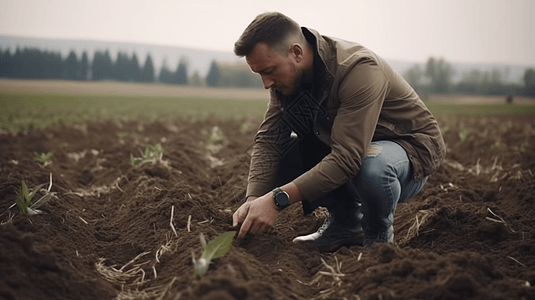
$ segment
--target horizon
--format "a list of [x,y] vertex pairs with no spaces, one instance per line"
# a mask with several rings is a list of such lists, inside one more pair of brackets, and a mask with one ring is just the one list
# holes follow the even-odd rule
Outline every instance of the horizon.
[[[119,52],[131,56],[135,53],[141,66],[150,54],[156,73],[165,65],[173,71],[183,59],[187,64],[187,76],[193,76],[195,72],[202,77],[206,76],[213,60],[217,61],[220,65],[237,63],[246,66],[245,59],[238,57],[231,51],[221,51],[205,49],[199,49],[169,45],[145,44],[133,42],[110,41],[87,39],[71,39],[15,36],[11,35],[0,35],[0,50],[10,49],[12,54],[18,49],[33,48],[43,51],[59,52],[64,60],[68,56],[70,51],[74,51],[80,59],[83,52],[87,52],[90,62],[97,51],[108,51],[111,59],[115,61]],[[454,83],[460,81],[464,75],[476,70],[483,72],[492,72],[496,70],[501,73],[505,82],[514,83],[522,83],[525,70],[529,68],[535,68],[535,65],[475,62],[454,62],[443,59],[454,69],[453,78]],[[398,73],[405,75],[408,70],[416,65],[425,70],[429,57],[423,61],[413,61],[393,60],[385,58]],[[444,58],[438,57],[432,57],[439,60]]]
[[454,63],[535,65],[535,41],[529,37],[535,36],[535,23],[530,16],[535,8],[535,3],[528,0],[475,0],[471,1],[453,0],[442,2],[417,0],[353,1],[349,3],[335,1],[325,8],[322,1],[316,0],[287,2],[278,0],[263,4],[242,0],[230,0],[223,3],[215,1],[177,1],[170,3],[153,3],[142,0],[119,1],[57,0],[44,1],[34,0],[0,0],[3,8],[0,12],[0,35],[39,38],[135,43],[223,52],[232,52],[234,42],[257,14],[269,11],[280,11],[297,21],[300,25],[313,28],[323,34],[361,43],[387,60],[423,62],[430,57],[441,58]]
[[[92,39],[74,38],[52,38],[32,36],[22,36],[16,35],[0,34],[0,38],[2,37],[28,39],[56,41],[85,42],[105,43],[116,44],[122,44],[141,45],[171,48],[177,48],[217,53],[234,54],[232,50],[227,51],[189,47],[190,46],[184,46],[168,44],[153,44],[137,42]],[[516,63],[485,62],[455,61],[450,61],[445,57],[431,56],[422,61],[395,60],[383,57],[388,61],[417,64],[425,64],[430,57],[437,59],[443,59],[447,62],[452,64],[469,65],[490,65],[513,66],[519,67],[523,66],[527,68],[531,67],[535,67],[535,62],[530,64]],[[115,57],[117,53],[110,52],[111,57]],[[236,56],[235,56],[236,60],[237,61],[244,59]],[[11,46],[11,50],[16,50],[16,47]],[[1,39],[0,42],[0,49],[5,50],[1,45]],[[236,62],[226,60],[222,62]],[[129,53],[129,50],[124,52]]]

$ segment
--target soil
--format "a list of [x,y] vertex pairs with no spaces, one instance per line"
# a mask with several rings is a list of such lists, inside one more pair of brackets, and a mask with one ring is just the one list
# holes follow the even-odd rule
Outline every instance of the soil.
[[[399,204],[395,218],[395,244],[379,244],[365,250],[358,246],[344,247],[333,253],[323,254],[292,243],[294,236],[315,231],[323,223],[323,210],[304,217],[298,204],[280,213],[275,225],[269,232],[233,241],[226,255],[212,261],[205,276],[200,277],[193,272],[192,254],[199,258],[201,250],[200,234],[210,241],[223,232],[232,231],[232,214],[243,201],[247,178],[249,154],[255,130],[242,131],[259,125],[255,121],[210,119],[199,121],[176,120],[119,122],[103,121],[72,125],[61,125],[41,131],[29,130],[15,134],[0,131],[0,299],[164,299],[531,299],[535,299],[535,138],[535,119],[531,116],[507,116],[477,117],[458,115],[438,118],[448,146],[447,161],[430,179],[421,193],[408,202]],[[52,177],[51,199],[41,207],[41,214],[25,217],[14,204],[23,179],[30,188],[46,184],[36,197],[41,197],[49,186]],[[130,163],[131,155],[139,158],[146,145],[159,144],[164,148],[163,158],[133,168]],[[205,138],[217,125],[226,136],[222,144],[208,147]],[[46,166],[34,160],[34,154],[54,152],[53,162]]]

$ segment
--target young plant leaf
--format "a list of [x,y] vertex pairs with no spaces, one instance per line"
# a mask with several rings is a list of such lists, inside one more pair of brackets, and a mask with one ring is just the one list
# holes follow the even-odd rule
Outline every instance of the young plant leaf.
[[45,184],[39,185],[33,189],[28,189],[28,188],[24,180],[22,180],[21,188],[15,199],[16,204],[18,205],[20,209],[22,214],[27,215],[33,215],[41,213],[41,211],[37,209],[44,204],[49,200],[51,196],[50,194],[46,194],[34,203],[32,203],[32,199],[35,195]]
[[21,190],[17,195],[15,199],[15,201],[19,207],[21,211],[22,214],[24,214],[26,213],[26,209],[28,205],[27,206],[24,196],[22,188]]
[[31,200],[35,195],[45,184],[41,184],[36,187],[29,193],[28,198],[28,202],[31,203]]
[[25,196],[29,194],[28,192],[28,188],[24,180],[22,180],[22,197],[23,201],[25,200]]
[[136,168],[146,163],[150,162],[155,163],[159,161],[160,162],[162,161],[163,153],[163,149],[161,145],[159,144],[155,144],[157,145],[147,145],[144,151],[142,152],[141,153],[141,157],[134,157],[131,153],[130,158],[130,165],[135,168]]
[[46,166],[52,163],[52,161],[54,154],[53,152],[49,152],[47,153],[43,153],[39,154],[35,153],[34,158],[34,160],[43,164],[43,166]]
[[42,197],[31,206],[32,209],[36,209],[43,205],[44,204],[50,199],[51,195],[47,194]]
[[221,257],[228,252],[234,236],[236,231],[230,231],[221,234],[209,243],[204,247],[201,255],[201,259],[205,259],[209,261]]

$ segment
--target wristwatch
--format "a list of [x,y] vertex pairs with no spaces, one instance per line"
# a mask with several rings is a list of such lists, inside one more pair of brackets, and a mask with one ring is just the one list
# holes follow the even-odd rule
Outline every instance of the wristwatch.
[[273,197],[275,204],[278,209],[278,210],[282,210],[290,205],[289,195],[286,192],[279,188],[275,188],[273,191]]

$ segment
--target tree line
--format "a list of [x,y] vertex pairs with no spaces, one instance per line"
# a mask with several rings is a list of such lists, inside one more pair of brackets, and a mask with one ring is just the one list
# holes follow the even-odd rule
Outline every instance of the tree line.
[[[203,79],[197,71],[188,77],[188,64],[186,58],[181,58],[176,68],[169,68],[165,61],[159,71],[155,69],[150,53],[141,62],[135,52],[131,55],[122,52],[118,52],[114,61],[108,51],[95,51],[91,61],[86,50],[79,56],[72,50],[64,59],[59,52],[45,51],[35,48],[17,48],[13,54],[9,48],[5,50],[0,49],[0,77],[38,79],[99,80],[107,80],[139,82],[159,82],[167,84],[219,87],[228,87],[261,88],[262,84],[258,75],[253,74],[245,63],[230,64],[226,63],[220,64],[216,60],[212,61],[207,75]],[[504,95],[521,95],[535,97],[535,69],[529,67],[525,70],[522,83],[515,83],[507,82],[502,71],[498,69],[483,71],[475,69],[463,74],[457,82],[453,80],[455,71],[451,64],[444,60],[430,57],[423,68],[418,64],[414,65],[402,75],[423,98],[430,94]]]
[[206,86],[215,87],[221,86],[232,87],[261,87],[260,79],[245,68],[237,68],[225,65],[221,66],[216,60],[212,60],[207,76],[203,78],[198,72],[194,72],[192,76],[188,76],[188,64],[186,58],[181,58],[176,68],[169,68],[165,61],[159,71],[155,69],[150,52],[141,63],[135,52],[131,55],[122,52],[118,52],[114,61],[108,51],[95,51],[91,61],[86,50],[79,56],[72,50],[64,59],[59,52],[45,51],[35,48],[17,48],[13,54],[10,49],[0,50],[0,78],[47,79],[90,80],[96,81],[101,80],[110,80],[130,82],[160,82],[165,84]]
[[462,74],[461,79],[456,82],[453,79],[455,71],[451,64],[446,61],[442,58],[438,59],[430,56],[424,68],[417,64],[414,65],[402,75],[421,96],[432,94],[453,94],[476,95],[505,95],[526,96],[535,97],[535,69],[531,68],[526,68],[524,72],[522,83],[515,83],[507,82],[503,72],[497,68],[490,71],[483,71],[475,69]]

